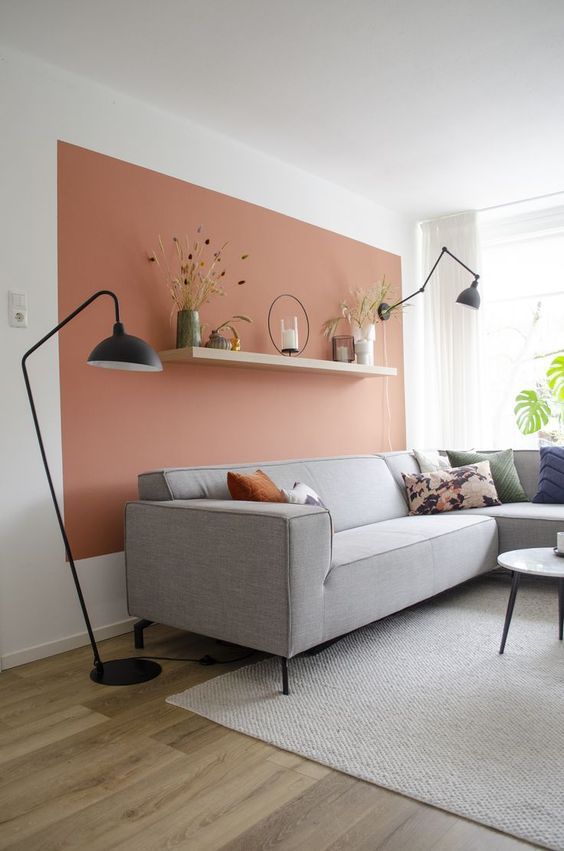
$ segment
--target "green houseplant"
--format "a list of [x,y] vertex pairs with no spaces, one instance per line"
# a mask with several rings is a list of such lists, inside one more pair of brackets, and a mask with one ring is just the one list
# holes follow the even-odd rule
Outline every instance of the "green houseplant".
[[552,418],[557,421],[560,434],[564,433],[564,351],[557,354],[551,362],[543,381],[538,384],[536,390],[528,389],[520,391],[516,398],[514,411],[518,428],[525,435],[534,434],[544,428]]

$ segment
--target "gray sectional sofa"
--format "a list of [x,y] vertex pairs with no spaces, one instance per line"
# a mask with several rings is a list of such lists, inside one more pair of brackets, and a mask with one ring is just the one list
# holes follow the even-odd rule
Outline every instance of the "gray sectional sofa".
[[[129,612],[146,623],[158,622],[277,655],[282,658],[283,690],[288,693],[287,659],[395,612],[496,567],[498,553],[526,546],[554,546],[557,531],[564,531],[564,506],[521,503],[428,516],[408,516],[401,472],[420,472],[414,456],[409,451],[382,454],[196,468],[163,469],[139,475],[139,500],[126,505],[125,551]],[[226,482],[227,470],[254,472],[259,466],[282,488],[291,488],[297,480],[307,483],[318,493],[331,512],[315,506],[231,501]],[[535,451],[515,451],[515,460],[520,479],[529,498],[536,492],[539,456]]]

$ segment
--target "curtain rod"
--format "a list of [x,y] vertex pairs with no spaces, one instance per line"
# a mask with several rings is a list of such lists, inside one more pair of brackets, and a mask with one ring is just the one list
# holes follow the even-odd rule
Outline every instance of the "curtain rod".
[[523,204],[539,200],[553,198],[557,196],[562,196],[564,200],[564,191],[560,191],[544,195],[535,196],[517,201],[509,202],[478,209],[476,210],[465,210],[428,219],[420,220],[419,224],[422,224],[434,221],[438,221],[458,216],[468,212],[473,212],[480,213],[511,206],[515,206],[519,204]]

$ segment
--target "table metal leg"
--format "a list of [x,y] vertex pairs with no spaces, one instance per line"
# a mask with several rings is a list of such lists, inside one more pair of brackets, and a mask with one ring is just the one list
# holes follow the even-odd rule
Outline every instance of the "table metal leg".
[[559,584],[558,588],[559,598],[559,640],[563,640],[564,614],[564,578],[559,578]]
[[514,608],[520,577],[520,573],[516,571],[513,571],[513,577],[511,590],[509,599],[507,609],[501,644],[499,653],[503,654],[510,624]]

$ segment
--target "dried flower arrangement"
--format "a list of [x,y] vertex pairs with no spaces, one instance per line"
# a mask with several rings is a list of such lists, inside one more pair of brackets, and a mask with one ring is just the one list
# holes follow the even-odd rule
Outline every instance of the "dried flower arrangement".
[[[378,313],[378,307],[389,299],[392,286],[384,277],[381,282],[366,288],[358,288],[350,293],[351,297],[348,301],[342,300],[339,305],[341,311],[340,315],[327,320],[322,324],[322,331],[325,336],[330,337],[334,336],[340,322],[344,319],[352,326],[356,326],[362,335],[366,334],[368,326],[376,324],[379,320]],[[394,314],[401,312],[401,307],[393,310]]]
[[[173,309],[197,311],[215,295],[224,296],[226,291],[223,281],[228,270],[223,266],[223,252],[228,244],[227,242],[217,249],[213,251],[210,238],[202,235],[203,227],[198,226],[194,240],[186,236],[184,238],[172,237],[175,249],[172,260],[169,259],[162,240],[159,235],[159,251],[152,254],[148,259],[164,269],[164,277],[173,302]],[[235,285],[240,286],[247,282],[239,279]],[[249,254],[242,254],[239,259],[246,260]]]

